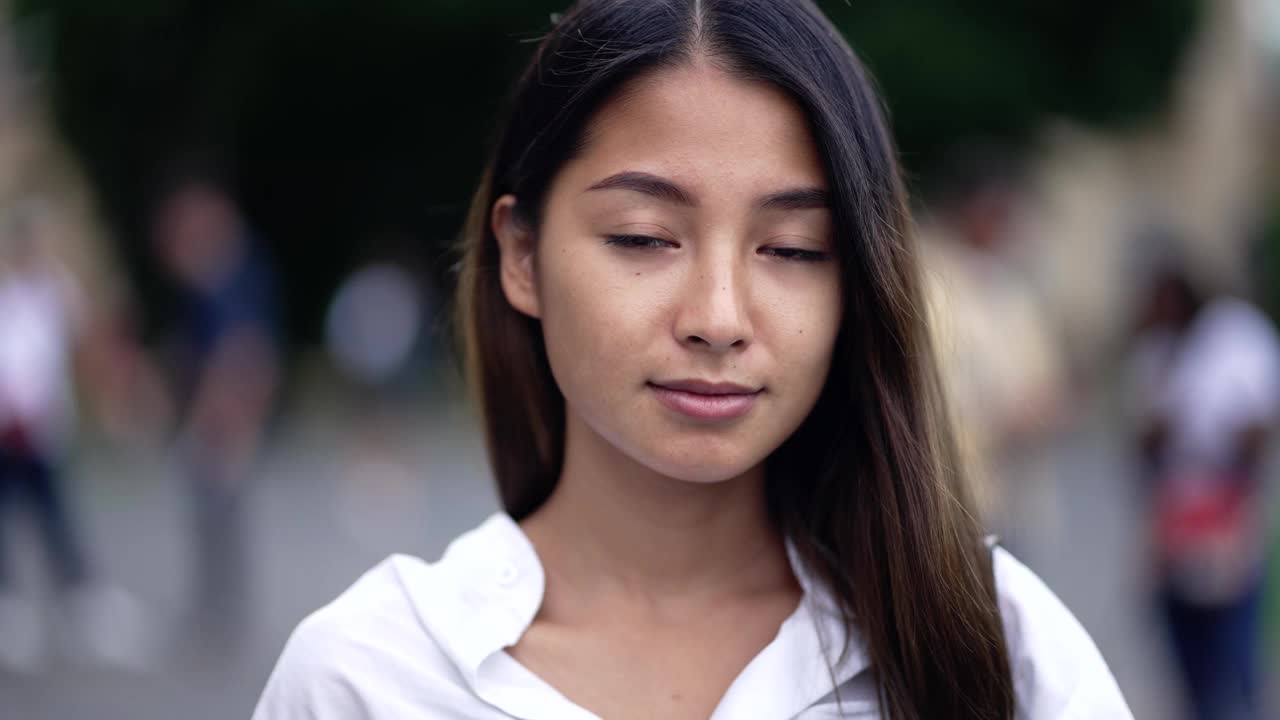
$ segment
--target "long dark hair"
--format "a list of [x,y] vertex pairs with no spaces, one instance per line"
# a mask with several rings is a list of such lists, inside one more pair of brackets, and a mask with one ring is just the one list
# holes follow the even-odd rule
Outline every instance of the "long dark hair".
[[459,322],[469,372],[483,411],[490,457],[506,511],[520,520],[548,499],[560,475],[564,449],[565,404],[550,371],[540,325],[508,305],[499,283],[499,246],[487,218],[496,198],[514,193],[523,220],[537,229],[546,194],[557,171],[580,150],[587,124],[602,104],[638,75],[707,57],[739,78],[770,83],[784,91],[805,111],[828,179],[845,307],[827,383],[809,419],[768,461],[767,494],[772,516],[807,565],[824,580],[844,614],[850,637],[862,637],[877,678],[884,712],[889,718],[1011,718],[1015,699],[988,553],[968,499],[931,347],[905,191],[881,103],[868,75],[836,29],[809,0],[584,0],[567,12],[543,39],[513,92],[506,122],[476,196],[465,238],[458,300]]

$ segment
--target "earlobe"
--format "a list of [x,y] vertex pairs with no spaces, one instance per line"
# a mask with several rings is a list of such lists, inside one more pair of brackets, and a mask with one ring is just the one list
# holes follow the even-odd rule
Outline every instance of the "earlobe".
[[534,318],[540,317],[534,256],[536,246],[534,232],[519,216],[516,210],[517,202],[515,196],[508,194],[499,198],[493,205],[490,220],[500,250],[500,273],[503,292],[509,303],[520,312]]

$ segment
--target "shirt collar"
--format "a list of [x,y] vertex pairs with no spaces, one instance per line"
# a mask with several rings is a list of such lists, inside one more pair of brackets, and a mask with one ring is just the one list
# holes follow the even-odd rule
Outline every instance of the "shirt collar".
[[533,547],[519,526],[506,513],[496,513],[478,527],[458,537],[447,548],[440,561],[432,565],[431,587],[411,588],[410,592],[421,619],[439,646],[475,691],[479,667],[488,657],[516,643],[530,625],[540,606],[545,586],[544,572]]
[[[500,511],[450,544],[439,562],[432,565],[432,587],[408,588],[423,624],[475,693],[484,694],[482,666],[487,659],[516,644],[532,622],[542,602],[545,586],[544,570],[529,539],[510,516]],[[783,622],[774,640],[752,660],[733,683],[713,718],[791,717],[865,669],[869,664],[860,636],[853,635],[842,658],[847,633],[837,605],[823,584],[811,573],[788,542],[788,557],[804,595],[798,609]]]

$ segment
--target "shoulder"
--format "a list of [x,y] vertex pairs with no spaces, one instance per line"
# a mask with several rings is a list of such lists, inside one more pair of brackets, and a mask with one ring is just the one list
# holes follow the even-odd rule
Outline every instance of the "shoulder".
[[254,720],[355,720],[373,717],[407,719],[493,717],[491,706],[479,700],[478,672],[483,661],[516,642],[536,612],[542,597],[543,576],[534,551],[512,518],[498,512],[478,527],[456,538],[435,564],[405,555],[394,555],[365,574],[336,600],[304,619],[290,637],[260,699]]
[[1259,308],[1248,302],[1237,298],[1227,297],[1212,302],[1202,310],[1193,323],[1191,333],[1194,338],[1206,344],[1229,346],[1237,352],[1252,352],[1274,354],[1280,350],[1280,338],[1273,323]]
[[[305,720],[350,719],[383,716],[416,695],[446,693],[462,683],[422,622],[411,594],[431,584],[433,566],[413,557],[395,554],[366,573],[334,601],[305,618],[293,632],[268,680],[254,715],[254,720]],[[399,717],[420,717],[403,711]]]
[[1132,717],[1114,678],[1090,636],[1057,596],[1027,567],[1002,548],[993,549],[993,562],[997,593],[1005,630],[1018,709],[1017,718],[1064,720],[1107,720]]

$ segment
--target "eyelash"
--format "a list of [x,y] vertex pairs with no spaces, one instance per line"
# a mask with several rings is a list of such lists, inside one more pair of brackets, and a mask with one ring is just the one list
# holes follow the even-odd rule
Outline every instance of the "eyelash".
[[[606,237],[606,244],[627,248],[642,249],[658,249],[679,247],[676,243],[651,236],[631,235],[614,235]],[[772,248],[762,248],[762,252],[786,261],[797,262],[821,262],[829,259],[828,253],[818,251],[786,247],[776,247]]]
[[782,247],[762,249],[770,254],[781,259],[796,262],[822,262],[829,259],[828,254],[823,252],[798,248]]
[[633,235],[615,235],[606,237],[606,244],[629,248],[652,249],[671,248],[679,247],[676,243],[658,238],[649,236]]

